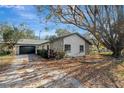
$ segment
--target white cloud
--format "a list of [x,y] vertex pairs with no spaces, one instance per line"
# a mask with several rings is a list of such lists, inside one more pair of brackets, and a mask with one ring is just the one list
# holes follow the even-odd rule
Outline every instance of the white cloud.
[[31,13],[28,11],[27,10],[25,7],[26,6],[18,5],[0,5],[1,8],[7,8],[14,9],[17,13],[18,15],[25,19],[33,20],[38,18],[37,17],[36,14]]
[[25,9],[24,6],[14,5],[0,5],[0,7],[9,8],[11,8],[19,10],[24,10]]
[[38,18],[35,14],[27,12],[21,11],[19,11],[18,14],[19,15],[25,19],[34,20],[36,20]]
[[[11,6],[12,8],[16,9],[16,11],[18,15],[21,16],[24,19],[32,20],[33,21],[35,19],[36,20],[38,18],[36,14],[31,12],[31,10],[29,10],[29,8],[25,8],[25,6]],[[9,6],[10,7],[10,6]]]

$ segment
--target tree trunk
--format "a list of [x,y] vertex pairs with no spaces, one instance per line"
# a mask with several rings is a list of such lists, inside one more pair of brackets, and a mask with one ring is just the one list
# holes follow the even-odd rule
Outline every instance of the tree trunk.
[[112,56],[116,58],[121,57],[121,51],[123,50],[117,50],[113,51],[113,52]]
[[100,53],[100,50],[98,45],[97,48],[98,53]]

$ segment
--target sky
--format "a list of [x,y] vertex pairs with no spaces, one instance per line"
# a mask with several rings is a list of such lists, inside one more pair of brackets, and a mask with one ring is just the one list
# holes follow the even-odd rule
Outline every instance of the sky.
[[[22,5],[18,6],[19,5],[13,6],[1,5],[0,8],[0,23],[2,23],[6,22],[11,24],[18,25],[22,23],[24,23],[30,28],[34,31],[35,35],[38,36],[40,35],[40,38],[44,38],[47,35],[54,35],[57,28],[58,29],[66,29],[73,32],[79,32],[80,34],[84,34],[86,31],[83,30],[76,27],[76,26],[64,24],[61,23],[57,24],[53,22],[48,22],[46,23],[44,19],[45,15],[46,17],[47,11],[44,12],[46,13],[42,13],[40,17],[41,18],[39,18],[37,10],[34,6],[29,5],[25,6],[20,6]],[[46,29],[46,28],[48,28],[47,32]]]

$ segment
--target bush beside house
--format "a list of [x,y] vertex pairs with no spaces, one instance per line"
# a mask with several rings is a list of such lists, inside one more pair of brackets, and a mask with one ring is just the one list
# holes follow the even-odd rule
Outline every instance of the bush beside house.
[[64,58],[65,54],[64,52],[56,52],[52,50],[48,50],[44,49],[41,50],[40,48],[38,51],[37,49],[37,55],[38,55],[44,58],[51,59],[51,58],[56,59],[60,59]]
[[56,55],[56,59],[60,59],[64,58],[65,54],[65,52],[60,51],[62,52],[57,52]]
[[37,50],[37,55],[38,55],[44,58],[48,58],[48,51],[44,49],[40,50],[41,49]]
[[4,56],[12,54],[11,53],[11,52],[8,48],[8,47],[3,44],[1,44],[0,47],[0,56]]
[[2,50],[0,52],[0,56],[3,56],[11,54],[10,53],[10,51],[6,51]]

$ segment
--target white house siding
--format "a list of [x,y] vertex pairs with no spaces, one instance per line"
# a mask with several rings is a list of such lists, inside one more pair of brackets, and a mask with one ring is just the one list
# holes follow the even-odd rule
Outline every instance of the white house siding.
[[85,54],[89,54],[90,51],[89,50],[90,46],[86,41],[85,44]]
[[47,49],[48,44],[50,49],[50,43],[44,43],[40,45],[39,45],[38,49]]
[[59,39],[57,40],[56,40],[50,44],[50,48],[55,51],[58,52],[64,51],[63,50],[63,39]]
[[[75,34],[64,38],[63,41],[64,41],[63,48],[65,44],[70,44],[71,46],[71,52],[69,53],[65,53],[69,56],[81,56],[85,55],[85,40],[84,40],[80,37],[77,35]],[[84,47],[84,52],[80,53],[80,45],[83,45]]]
[[48,44],[49,46],[49,48],[57,52],[59,51],[63,51],[63,40],[61,39],[57,39],[59,40],[56,40],[50,43],[46,43],[39,45],[38,49],[47,49]]

